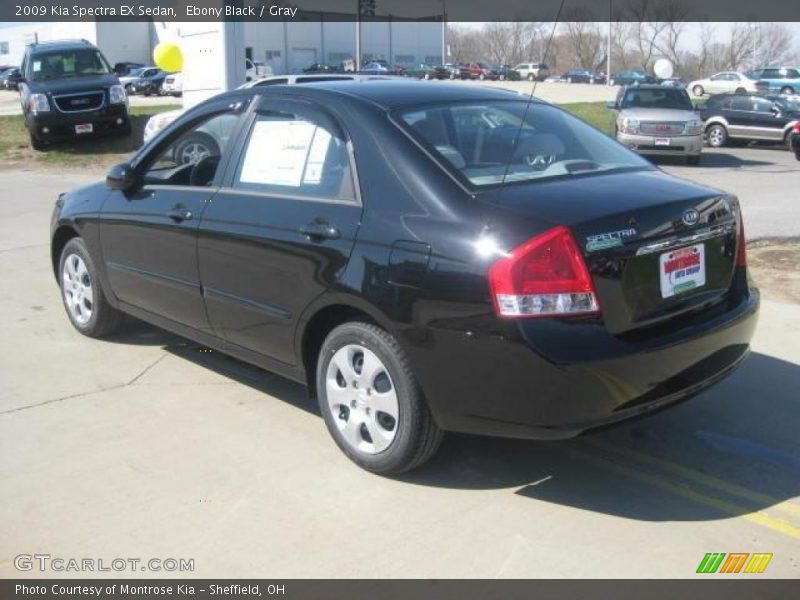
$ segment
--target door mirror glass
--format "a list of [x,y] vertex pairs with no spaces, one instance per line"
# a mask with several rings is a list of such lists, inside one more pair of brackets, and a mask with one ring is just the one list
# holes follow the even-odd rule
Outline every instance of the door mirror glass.
[[106,178],[106,186],[113,190],[128,191],[135,187],[136,179],[133,168],[127,163],[123,163],[113,166],[108,172]]

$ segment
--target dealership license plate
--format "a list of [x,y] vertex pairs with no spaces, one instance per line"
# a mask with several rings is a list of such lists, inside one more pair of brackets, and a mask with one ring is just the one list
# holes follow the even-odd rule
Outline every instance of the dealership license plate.
[[662,298],[668,298],[705,285],[706,279],[704,248],[703,244],[695,245],[663,253],[659,256],[660,286]]
[[655,142],[654,142],[656,146],[669,146],[670,144],[670,139],[668,138],[655,138]]
[[90,124],[79,124],[75,125],[75,130],[76,134],[85,134],[93,132],[93,124],[89,123]]

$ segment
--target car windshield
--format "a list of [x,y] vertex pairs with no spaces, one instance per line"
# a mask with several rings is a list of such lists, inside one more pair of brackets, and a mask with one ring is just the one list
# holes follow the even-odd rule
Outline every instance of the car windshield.
[[658,88],[660,89],[630,89],[626,91],[620,104],[621,108],[649,108],[670,109],[693,110],[693,106],[686,91],[682,89]]
[[98,50],[90,49],[75,50],[56,52],[41,55],[37,55],[32,58],[31,71],[31,80],[35,81],[108,74],[113,71]]
[[495,100],[481,103],[453,103],[419,107],[398,111],[396,121],[425,148],[440,159],[442,164],[473,185],[480,187],[509,183],[602,173],[618,170],[654,168],[646,160],[624,148],[609,137],[562,110],[539,102],[530,104],[517,100]]
[[139,77],[145,70],[145,68],[134,68],[129,71],[127,76],[130,77]]

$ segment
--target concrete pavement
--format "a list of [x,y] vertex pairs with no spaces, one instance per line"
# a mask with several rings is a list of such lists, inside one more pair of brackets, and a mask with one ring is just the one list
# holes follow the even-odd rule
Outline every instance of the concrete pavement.
[[[570,441],[544,443],[449,436],[435,459],[425,468],[398,479],[378,478],[356,468],[338,451],[302,387],[135,321],[114,338],[98,341],[82,337],[68,325],[50,267],[47,242],[49,214],[57,192],[90,179],[86,176],[3,171],[0,198],[0,473],[4,501],[0,505],[0,577],[78,575],[74,573],[19,573],[12,562],[16,554],[37,552],[65,558],[194,558],[193,577],[691,577],[706,552],[773,552],[765,577],[800,577],[800,457],[798,385],[800,381],[800,306],[765,300],[751,359],[729,379],[693,400],[647,420]],[[741,193],[751,230],[757,213],[778,196],[759,197],[790,175],[757,165],[740,180],[753,179],[753,195]],[[741,160],[750,160],[756,150],[736,150]],[[125,576],[159,576],[150,572],[125,572]],[[719,176],[731,182],[736,170]]]

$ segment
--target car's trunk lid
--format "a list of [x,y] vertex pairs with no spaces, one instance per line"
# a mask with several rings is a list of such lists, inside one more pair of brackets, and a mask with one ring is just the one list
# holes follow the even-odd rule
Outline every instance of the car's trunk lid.
[[481,193],[479,198],[497,206],[491,218],[504,237],[516,245],[550,226],[562,224],[570,228],[586,262],[595,286],[604,323],[612,333],[622,333],[664,322],[688,311],[699,310],[722,299],[730,287],[735,264],[738,230],[735,204],[721,192],[672,177],[654,169],[556,180],[525,185],[513,185]]

